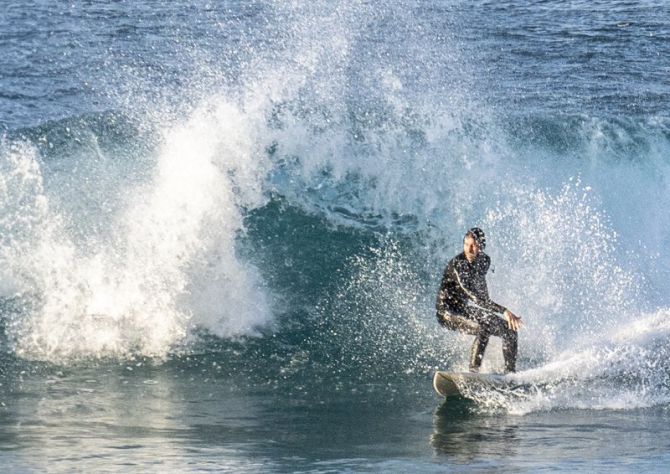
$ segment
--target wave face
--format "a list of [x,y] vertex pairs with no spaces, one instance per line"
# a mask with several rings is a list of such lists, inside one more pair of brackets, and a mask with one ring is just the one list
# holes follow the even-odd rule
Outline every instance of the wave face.
[[[9,98],[22,107],[15,119],[3,108],[4,135],[0,144],[0,287],[6,354],[67,364],[74,360],[144,357],[160,359],[203,351],[217,354],[230,371],[251,371],[263,364],[281,382],[302,383],[332,375],[361,382],[397,372],[409,384],[435,367],[463,370],[469,339],[441,331],[434,322],[433,303],[442,268],[459,249],[464,231],[475,224],[485,229],[495,270],[488,281],[493,297],[524,317],[520,361],[538,391],[519,411],[576,405],[617,406],[626,403],[654,404],[668,401],[664,319],[668,309],[668,235],[670,120],[661,101],[668,84],[637,75],[668,46],[629,31],[654,31],[651,9],[626,10],[624,3],[604,8],[597,23],[584,20],[567,29],[550,17],[579,18],[580,5],[549,12],[506,1],[491,14],[484,4],[435,6],[417,2],[336,2],[284,3],[199,10],[174,36],[156,25],[183,21],[184,4],[162,6],[159,19],[140,7],[131,14],[143,19],[154,38],[131,29],[123,43],[118,33],[125,20],[92,11],[67,17],[79,27],[98,17],[103,36],[87,35],[81,54],[70,59],[60,79],[71,86],[72,106],[66,110],[32,96]],[[643,53],[632,65],[623,58],[617,75],[598,74],[593,49],[613,59],[627,41],[640,41]],[[484,367],[500,368],[499,346],[493,343]],[[10,73],[20,75],[18,51],[10,50]],[[112,41],[101,64],[90,66],[105,41]],[[81,83],[81,64],[100,72]],[[510,408],[511,401],[488,396],[491,406]],[[51,87],[34,78],[32,85],[49,95]],[[643,83],[645,94],[630,86],[632,80]],[[624,13],[633,20],[625,24],[614,20]],[[541,30],[527,28],[529,14]]]

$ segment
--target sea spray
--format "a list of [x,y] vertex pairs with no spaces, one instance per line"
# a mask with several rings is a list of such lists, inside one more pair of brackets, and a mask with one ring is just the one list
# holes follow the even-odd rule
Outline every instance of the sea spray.
[[49,205],[49,196],[44,193],[40,166],[34,149],[9,144],[5,156],[4,177],[14,201],[8,199],[3,214],[12,232],[17,226],[15,222],[34,221],[29,227],[9,233],[5,240],[4,254],[8,261],[6,281],[22,276],[15,294],[31,303],[31,312],[18,316],[11,334],[17,353],[25,357],[58,360],[83,357],[122,356],[135,353],[162,357],[184,339],[192,325],[203,325],[216,334],[232,336],[253,333],[270,319],[255,269],[236,260],[233,241],[242,225],[239,209],[243,206],[255,206],[264,199],[258,190],[256,166],[262,166],[243,116],[234,107],[222,103],[198,111],[185,123],[166,130],[162,146],[157,150],[156,169],[149,181],[131,190],[128,205],[116,218],[112,237],[96,248],[85,247],[69,234],[63,222],[71,217],[57,214]]

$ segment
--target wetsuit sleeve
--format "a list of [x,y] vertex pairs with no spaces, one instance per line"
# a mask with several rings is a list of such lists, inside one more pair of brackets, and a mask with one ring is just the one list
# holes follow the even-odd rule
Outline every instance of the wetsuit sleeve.
[[479,301],[475,303],[480,306],[495,312],[503,313],[507,310],[505,307],[491,300],[489,296],[486,282],[485,279],[482,283],[482,295]]
[[446,308],[447,290],[447,286],[449,267],[445,268],[445,269],[437,296],[435,305],[437,311],[444,311]]
[[479,288],[476,287],[474,275],[469,275],[456,265],[453,269],[454,275],[457,282],[470,301],[482,308],[499,313],[504,313],[506,308],[491,300],[488,294],[488,290],[485,279],[485,272],[488,270],[489,262],[487,261],[483,272],[480,276],[480,281],[477,281]]

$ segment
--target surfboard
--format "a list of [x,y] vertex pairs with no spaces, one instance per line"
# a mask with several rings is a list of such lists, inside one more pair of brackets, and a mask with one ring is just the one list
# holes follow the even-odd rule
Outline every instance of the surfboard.
[[442,397],[455,396],[465,396],[464,389],[471,388],[490,388],[495,389],[503,387],[510,383],[504,375],[466,372],[454,372],[438,371],[434,373],[433,382],[433,387],[436,393]]

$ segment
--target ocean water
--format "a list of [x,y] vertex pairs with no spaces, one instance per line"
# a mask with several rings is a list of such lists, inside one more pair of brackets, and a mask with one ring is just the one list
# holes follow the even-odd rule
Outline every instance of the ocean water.
[[[0,15],[0,464],[2,472],[416,472],[664,471],[670,457],[670,256],[670,218],[670,6],[660,1],[262,1],[56,1],[7,1]],[[434,298],[445,263],[459,251],[464,230],[476,224],[486,230],[494,270],[488,282],[493,298],[524,317],[517,376],[526,391],[479,390],[468,400],[439,400],[431,388],[434,370],[465,370],[471,338],[442,330],[434,320]],[[503,366],[499,340],[490,343],[484,369],[497,372]]]

